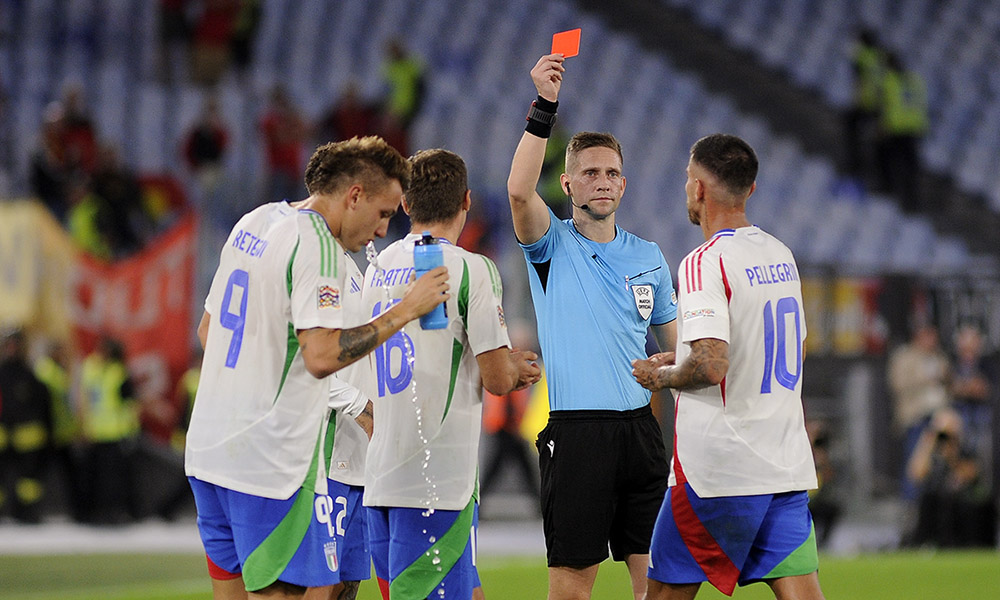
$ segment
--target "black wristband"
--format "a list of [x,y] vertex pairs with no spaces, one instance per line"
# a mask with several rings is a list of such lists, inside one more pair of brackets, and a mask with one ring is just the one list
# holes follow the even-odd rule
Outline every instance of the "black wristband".
[[536,99],[533,104],[540,110],[546,112],[555,114],[557,111],[558,101],[550,101],[538,95]]
[[538,96],[536,100],[532,103],[527,116],[526,121],[525,131],[540,138],[548,138],[551,134],[552,129],[556,119],[556,110],[559,102],[553,102]]

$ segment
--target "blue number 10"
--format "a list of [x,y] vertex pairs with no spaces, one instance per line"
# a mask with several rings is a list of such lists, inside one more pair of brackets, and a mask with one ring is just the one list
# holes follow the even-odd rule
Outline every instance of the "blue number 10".
[[[220,317],[220,323],[223,327],[232,331],[233,333],[227,354],[225,365],[228,368],[234,368],[237,362],[240,353],[246,316],[248,289],[248,272],[237,268],[230,275],[225,290]],[[240,296],[239,313],[230,312],[234,287],[240,287],[242,291]]]
[[[800,310],[797,300],[793,297],[784,297],[778,300],[773,311],[770,300],[766,304],[763,311],[764,327],[764,372],[760,390],[762,394],[770,394],[772,378],[777,380],[780,385],[793,391],[802,373],[802,340],[800,324]],[[788,369],[788,352],[786,330],[786,317],[792,314],[795,331],[795,345],[796,359],[794,364],[795,372],[791,374]]]

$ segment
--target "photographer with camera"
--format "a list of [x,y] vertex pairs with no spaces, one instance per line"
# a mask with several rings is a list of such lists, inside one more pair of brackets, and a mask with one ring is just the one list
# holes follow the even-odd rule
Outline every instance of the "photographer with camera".
[[904,541],[904,545],[947,547],[990,546],[995,545],[996,518],[988,483],[982,475],[981,467],[974,453],[963,440],[961,416],[951,408],[936,411],[928,426],[923,430],[907,466],[907,474],[919,487],[917,520],[913,530]]

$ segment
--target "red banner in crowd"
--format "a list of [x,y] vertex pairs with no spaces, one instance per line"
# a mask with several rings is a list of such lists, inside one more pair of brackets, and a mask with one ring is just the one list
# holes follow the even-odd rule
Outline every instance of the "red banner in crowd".
[[192,311],[193,282],[196,256],[195,219],[190,213],[138,255],[112,263],[103,263],[80,254],[71,287],[71,320],[77,344],[84,354],[93,350],[102,336],[115,337],[124,344],[130,369],[143,397],[171,401],[175,383],[188,366],[193,332]]

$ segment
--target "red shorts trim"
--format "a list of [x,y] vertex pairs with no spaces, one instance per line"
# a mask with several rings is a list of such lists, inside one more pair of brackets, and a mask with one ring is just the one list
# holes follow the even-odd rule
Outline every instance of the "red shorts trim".
[[241,573],[232,573],[218,566],[206,554],[206,558],[209,574],[212,579],[223,581],[232,580],[241,577]]

